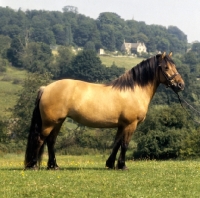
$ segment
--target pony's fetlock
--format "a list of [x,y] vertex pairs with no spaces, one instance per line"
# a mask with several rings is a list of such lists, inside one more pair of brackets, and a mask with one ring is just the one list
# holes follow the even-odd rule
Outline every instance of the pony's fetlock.
[[116,169],[121,170],[128,170],[128,168],[125,164],[125,161],[119,161],[119,159],[116,167]]
[[111,160],[110,157],[106,162],[106,168],[113,169],[115,168],[115,160]]
[[47,170],[59,170],[59,166],[56,164],[52,165],[54,164],[50,165],[48,165],[47,168]]

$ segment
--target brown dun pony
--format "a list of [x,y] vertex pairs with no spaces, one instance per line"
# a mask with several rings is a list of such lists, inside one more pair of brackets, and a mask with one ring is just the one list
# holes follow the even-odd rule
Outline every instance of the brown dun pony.
[[127,169],[125,162],[125,156],[129,142],[138,124],[144,121],[148,108],[150,102],[160,83],[172,88],[176,93],[184,89],[184,82],[177,70],[175,64],[171,58],[172,54],[167,55],[163,53],[150,58],[142,62],[131,69],[112,82],[105,84],[96,84],[70,79],[59,80],[50,84],[45,87],[41,87],[38,93],[32,119],[27,145],[25,157],[25,169],[37,169],[43,152],[44,143],[47,143],[49,159],[47,165],[48,169],[58,169],[55,156],[54,147],[59,130],[66,117],[69,117],[81,124],[86,126],[100,128],[117,128],[117,131],[112,152],[105,164],[107,168],[115,168],[115,164],[116,154],[121,146],[121,152],[117,163],[116,168],[121,169]]

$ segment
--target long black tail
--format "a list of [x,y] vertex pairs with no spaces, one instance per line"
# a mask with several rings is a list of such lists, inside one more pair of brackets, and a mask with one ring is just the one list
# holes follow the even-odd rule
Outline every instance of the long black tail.
[[44,87],[41,87],[38,92],[38,94],[35,103],[35,107],[33,111],[31,123],[27,144],[25,156],[25,160],[24,162],[25,168],[27,167],[31,167],[37,164],[37,160],[39,160],[40,161],[43,151],[44,146],[42,146],[38,154],[37,151],[37,150],[39,146],[39,140],[41,131],[42,123],[39,106],[40,101],[42,94],[44,90]]

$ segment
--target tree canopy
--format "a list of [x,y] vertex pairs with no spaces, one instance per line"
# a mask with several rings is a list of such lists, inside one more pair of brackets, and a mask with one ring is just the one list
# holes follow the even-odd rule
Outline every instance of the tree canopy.
[[139,41],[145,43],[149,52],[153,52],[156,50],[163,50],[181,53],[186,51],[187,37],[177,26],[170,26],[167,28],[160,25],[146,25],[145,22],[140,22],[133,20],[123,20],[118,14],[109,12],[100,13],[99,17],[96,20],[78,13],[78,9],[73,6],[64,6],[63,12],[55,11],[33,10],[20,11],[22,10],[15,11],[10,8],[0,8],[0,35],[8,36],[12,39],[19,37],[23,37],[30,42],[42,42],[47,44],[68,45],[76,45],[80,47],[85,47],[88,42],[93,43],[97,51],[100,47],[111,51],[120,50],[121,46],[123,43],[124,39],[128,42],[135,42]]

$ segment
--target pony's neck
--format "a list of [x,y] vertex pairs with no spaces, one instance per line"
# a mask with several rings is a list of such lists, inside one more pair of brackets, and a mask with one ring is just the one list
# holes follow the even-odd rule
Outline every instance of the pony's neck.
[[146,102],[147,106],[148,106],[152,99],[160,83],[159,76],[159,68],[157,64],[157,60],[156,62],[154,58],[153,62],[152,59],[148,59],[146,64],[146,61],[141,63],[142,65],[135,66],[140,68],[134,68],[140,71],[137,73],[136,79],[134,79],[138,87],[141,87],[138,89],[142,90],[141,93],[142,94],[144,99]]
[[139,100],[139,103],[143,105],[144,110],[146,109],[147,112],[150,103],[159,85],[159,84],[156,80],[152,82],[151,82],[144,86],[141,86],[137,85],[132,93],[134,98],[136,94],[137,97],[137,100]]
[[148,84],[144,87],[145,91],[146,92],[147,92],[149,96],[149,100],[151,101],[160,83],[155,79],[154,81]]

